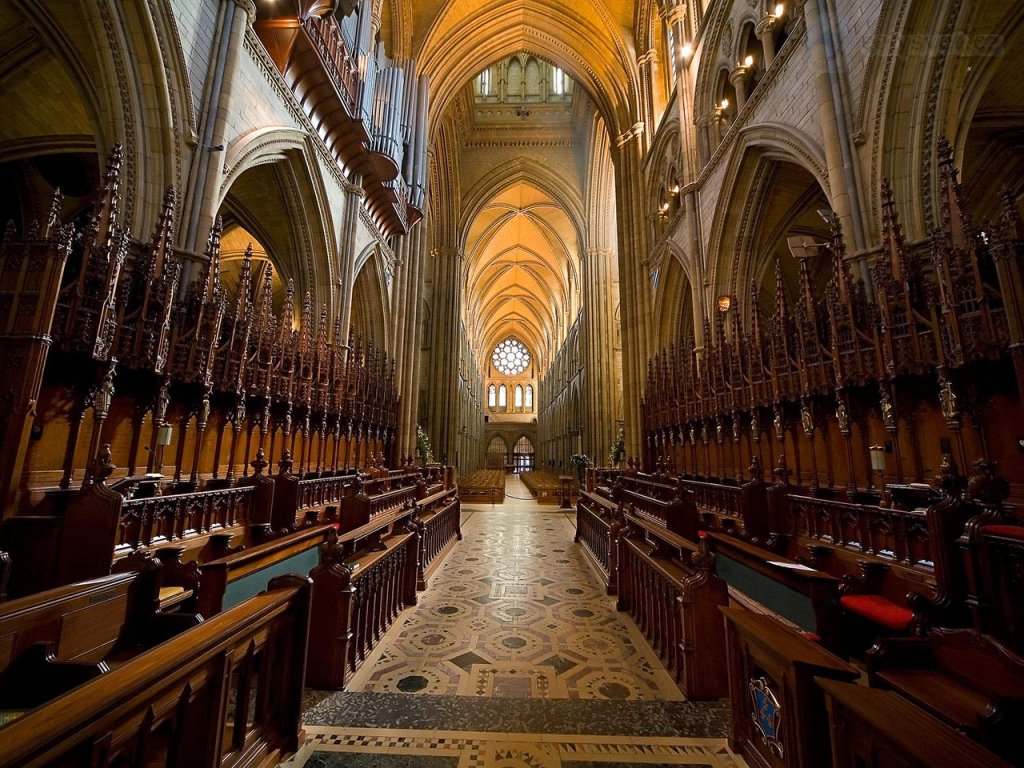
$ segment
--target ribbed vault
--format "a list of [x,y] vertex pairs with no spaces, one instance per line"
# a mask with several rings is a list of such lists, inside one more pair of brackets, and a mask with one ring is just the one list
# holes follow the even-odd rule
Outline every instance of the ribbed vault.
[[567,331],[579,307],[578,270],[579,246],[576,227],[564,207],[549,194],[524,180],[518,180],[496,193],[479,210],[469,226],[466,239],[465,322],[485,366],[487,357],[498,342],[510,337],[520,339],[536,357],[539,369],[544,370]]
[[639,92],[635,59],[625,33],[632,25],[632,3],[593,0],[571,3],[518,0],[514,2],[489,3],[489,8],[466,2],[426,3],[416,6],[417,28],[428,18],[432,20],[423,38],[414,42],[422,71],[431,79],[431,103],[440,107],[434,114],[438,115],[467,82],[492,61],[523,51],[542,57],[565,69],[590,94],[614,136],[639,122]]

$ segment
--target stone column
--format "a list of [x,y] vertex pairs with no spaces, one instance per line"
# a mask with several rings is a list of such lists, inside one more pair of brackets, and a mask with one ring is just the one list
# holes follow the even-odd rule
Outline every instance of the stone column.
[[775,44],[777,27],[781,23],[780,19],[772,15],[767,15],[755,26],[755,34],[762,45],[765,55],[765,60],[764,64],[766,69],[771,66],[776,54]]
[[458,375],[459,339],[461,328],[461,300],[460,285],[462,254],[453,247],[435,248],[431,254],[434,261],[433,305],[436,309],[433,319],[431,359],[434,374],[432,384],[433,394],[430,417],[430,430],[436,458],[448,457],[449,461],[454,461],[455,439],[457,426],[454,422],[457,415]]
[[352,300],[355,277],[354,268],[357,256],[355,235],[359,222],[359,210],[365,193],[361,185],[361,175],[354,173],[351,182],[344,185],[346,203],[338,235],[339,241],[339,293],[337,304],[340,321],[340,341],[345,343],[348,338],[351,321]]
[[[201,253],[217,212],[220,186],[223,180],[223,163],[228,117],[232,112],[232,91],[248,25],[256,19],[256,9],[252,0],[221,0],[211,48],[210,65],[198,110],[197,134],[185,189],[182,195],[181,219],[178,242],[181,250]],[[187,290],[192,274],[183,274],[180,283],[182,290]]]
[[581,317],[580,339],[581,355],[585,372],[584,380],[583,415],[584,452],[599,463],[614,440],[616,415],[614,407],[618,394],[614,373],[614,309],[619,297],[612,275],[614,254],[608,250],[588,249],[583,260],[582,278],[584,310]]
[[643,217],[643,203],[645,195],[642,185],[644,175],[639,138],[642,131],[642,123],[638,123],[630,130],[617,137],[613,153],[617,195],[621,316],[623,351],[623,376],[627,450],[640,452],[641,446],[641,413],[640,406],[646,361],[650,356],[650,293],[645,263],[647,252],[646,229]]
[[734,86],[737,101],[736,108],[738,114],[741,111],[746,103],[747,95],[747,79],[749,71],[746,66],[740,65],[730,73],[729,78],[730,83]]
[[[807,48],[810,56],[816,100],[818,104],[818,121],[822,128],[824,149],[828,168],[829,196],[833,210],[839,217],[844,233],[853,239],[854,250],[860,254],[866,246],[857,188],[851,139],[843,130],[848,123],[843,96],[839,89],[835,44],[824,7],[828,0],[804,0]],[[859,258],[860,276],[864,281],[867,290],[871,291],[871,282],[867,267],[866,256]]]

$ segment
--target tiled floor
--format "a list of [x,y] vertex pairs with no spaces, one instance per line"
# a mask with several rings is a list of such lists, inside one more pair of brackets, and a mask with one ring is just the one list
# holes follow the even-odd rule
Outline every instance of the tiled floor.
[[724,737],[728,714],[724,703],[684,703],[677,687],[629,618],[615,610],[613,599],[605,596],[574,539],[574,516],[554,507],[537,505],[517,477],[509,477],[505,504],[462,507],[464,540],[456,546],[415,607],[406,610],[353,679],[348,692],[325,696],[311,691],[305,718],[308,743],[287,766],[405,768],[572,768],[675,765],[742,766],[742,762],[726,749]]

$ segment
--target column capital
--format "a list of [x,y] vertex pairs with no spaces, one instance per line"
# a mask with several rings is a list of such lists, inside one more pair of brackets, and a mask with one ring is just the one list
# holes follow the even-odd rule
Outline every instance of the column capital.
[[772,15],[767,15],[759,21],[755,27],[755,34],[758,39],[761,40],[767,35],[773,32],[780,20],[780,18]]
[[617,147],[621,147],[634,139],[638,139],[644,133],[644,126],[643,122],[637,122],[628,130],[616,137],[615,142]]
[[750,72],[747,66],[740,65],[729,73],[729,80],[732,85],[735,86],[745,81]]
[[653,63],[657,63],[658,57],[656,48],[651,47],[637,58],[637,66],[642,69],[649,66]]
[[249,23],[253,23],[256,19],[257,15],[257,9],[254,0],[231,0],[237,7],[247,14]]
[[666,0],[663,4],[662,15],[666,23],[675,26],[682,25],[685,21],[687,13],[686,3],[682,0]]

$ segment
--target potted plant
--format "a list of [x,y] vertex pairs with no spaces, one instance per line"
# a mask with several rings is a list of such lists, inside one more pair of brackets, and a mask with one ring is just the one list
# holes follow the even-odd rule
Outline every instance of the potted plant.
[[624,430],[620,428],[611,447],[609,455],[609,466],[613,468],[617,467],[625,453],[625,439]]
[[576,469],[576,473],[578,482],[582,487],[585,469],[593,464],[591,461],[585,454],[575,454],[570,457],[570,462]]
[[429,438],[420,425],[417,425],[416,432],[416,450],[422,464],[425,465],[433,460],[432,450]]

